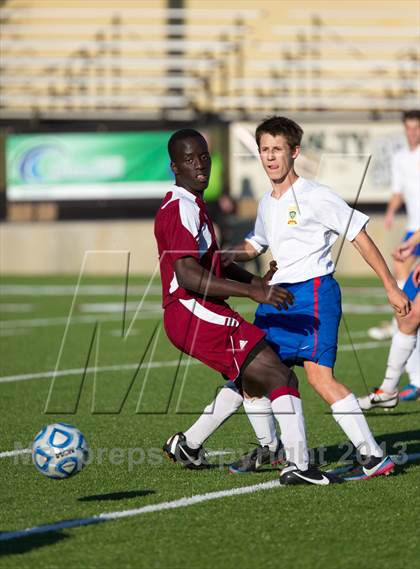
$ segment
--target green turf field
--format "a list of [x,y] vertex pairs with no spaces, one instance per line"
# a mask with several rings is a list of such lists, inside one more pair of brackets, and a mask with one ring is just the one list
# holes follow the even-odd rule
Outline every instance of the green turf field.
[[[418,526],[420,519],[420,460],[407,463],[400,474],[380,479],[322,487],[284,488],[266,484],[279,478],[275,470],[241,476],[229,475],[223,465],[255,442],[246,416],[235,415],[207,443],[208,450],[230,452],[211,456],[218,468],[194,473],[165,461],[159,450],[169,434],[186,429],[222,383],[218,375],[200,364],[189,364],[168,342],[161,328],[159,281],[153,282],[137,319],[130,325],[136,304],[142,298],[147,280],[131,278],[127,306],[129,311],[123,325],[120,308],[124,298],[124,282],[115,278],[89,278],[82,281],[59,361],[58,357],[72,302],[76,278],[5,278],[1,281],[0,453],[27,448],[41,426],[60,420],[75,424],[85,435],[92,450],[92,463],[79,475],[64,481],[49,480],[37,472],[25,453],[0,458],[0,567],[71,567],[84,568],[111,567],[156,568],[340,568],[409,568],[419,567]],[[345,323],[342,327],[336,374],[359,395],[381,381],[389,343],[371,341],[365,330],[388,316],[377,280],[342,280]],[[371,412],[367,420],[389,453],[420,453],[420,402],[400,405],[394,412]],[[322,448],[314,456],[331,465],[346,457],[346,442],[325,405],[302,379],[301,386],[310,445]],[[1,542],[2,532],[11,532],[51,523],[51,531]],[[124,512],[123,518],[92,524],[92,516],[106,512]],[[235,304],[250,320],[255,306],[240,298]],[[198,503],[180,502],[165,510],[162,503],[198,496]],[[230,495],[229,490],[253,486],[244,495]],[[85,365],[98,368],[81,382]],[[74,527],[60,528],[59,522],[75,519]],[[202,494],[227,491],[204,502]],[[121,341],[122,326],[131,333]],[[60,373],[52,384],[52,372],[56,367]],[[149,511],[140,509],[153,504],[157,506]]]

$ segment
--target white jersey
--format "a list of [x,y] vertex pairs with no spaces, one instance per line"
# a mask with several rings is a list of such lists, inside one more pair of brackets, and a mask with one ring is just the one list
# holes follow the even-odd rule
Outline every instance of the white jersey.
[[408,148],[404,148],[400,150],[393,156],[392,163],[392,186],[394,194],[401,194],[405,203],[407,214],[407,231],[415,231],[420,228],[420,145],[416,150],[412,151]]
[[368,222],[369,217],[352,208],[341,198],[324,185],[300,177],[279,199],[272,197],[271,192],[267,192],[260,201],[254,231],[245,238],[260,254],[269,247],[278,267],[270,284],[301,282],[334,272],[335,266],[331,256],[331,249],[339,235],[345,235],[348,240],[352,241]]

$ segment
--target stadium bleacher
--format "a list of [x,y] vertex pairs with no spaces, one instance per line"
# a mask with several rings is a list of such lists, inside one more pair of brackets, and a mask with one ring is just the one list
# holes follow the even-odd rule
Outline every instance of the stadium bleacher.
[[[419,9],[415,1],[401,0],[397,8],[388,0],[357,3],[343,0],[337,5],[325,0],[230,2],[219,0],[128,0],[92,2],[80,0],[4,0],[0,2],[0,218],[8,220],[2,227],[3,239],[15,252],[4,265],[10,272],[52,270],[59,261],[54,258],[47,269],[39,259],[28,256],[25,245],[15,253],[21,230],[20,223],[31,221],[50,223],[49,227],[30,228],[40,252],[53,239],[64,244],[74,230],[82,239],[67,270],[78,268],[79,254],[94,234],[104,236],[100,219],[130,219],[141,217],[142,221],[132,226],[132,238],[120,241],[120,225],[108,222],[109,242],[130,248],[140,231],[150,259],[154,258],[150,217],[155,206],[140,195],[135,201],[102,198],[95,201],[59,200],[47,195],[37,201],[12,196],[10,180],[6,182],[6,139],[28,132],[32,135],[53,133],[169,130],[188,124],[213,130],[223,156],[223,188],[237,200],[243,184],[253,186],[249,199],[240,200],[239,216],[252,218],[255,213],[254,198],[262,191],[249,168],[252,158],[237,159],[241,150],[250,151],[246,143],[257,120],[275,112],[289,115],[305,125],[307,145],[303,159],[313,175],[320,163],[320,153],[374,153],[380,160],[370,166],[376,185],[364,189],[365,204],[385,204],[389,189],[387,158],[398,141],[400,111],[419,107]],[[373,226],[388,253],[395,238],[385,241],[380,212]],[[74,228],[58,221],[88,219],[89,223]],[[151,267],[143,262],[136,270],[148,272]],[[361,270],[353,261],[348,266]]]
[[183,2],[183,8],[167,8],[166,2],[140,3],[135,6],[128,0],[121,1],[116,5],[105,1],[99,6],[84,2],[33,0],[29,5],[21,0],[7,0],[0,10],[2,56],[1,114],[4,118],[64,116],[71,109],[77,116],[88,118],[118,110],[119,117],[193,119],[203,113],[212,113],[223,118],[256,117],[276,107],[289,110],[360,111],[397,111],[418,105],[419,38],[418,15],[412,2],[400,2],[398,13],[391,6],[375,10],[375,2],[366,2],[362,20],[351,2],[342,2],[339,9],[332,9],[328,3],[299,2],[299,9],[288,3],[259,2],[256,9],[227,7],[223,2]]

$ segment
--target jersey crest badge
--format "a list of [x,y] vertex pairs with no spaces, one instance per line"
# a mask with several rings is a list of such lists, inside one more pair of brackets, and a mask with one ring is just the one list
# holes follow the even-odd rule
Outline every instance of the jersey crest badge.
[[297,215],[298,213],[298,209],[296,205],[293,205],[288,207],[288,217],[287,224],[292,226],[298,224],[298,219]]

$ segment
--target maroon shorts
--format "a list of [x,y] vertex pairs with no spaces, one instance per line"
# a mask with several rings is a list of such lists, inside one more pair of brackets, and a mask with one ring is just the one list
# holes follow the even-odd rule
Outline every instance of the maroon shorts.
[[207,302],[205,307],[194,299],[179,299],[168,305],[164,311],[164,324],[167,335],[171,341],[179,350],[192,356],[232,380],[237,378],[244,363],[250,353],[265,336],[263,331],[245,320],[225,303],[215,304]]

